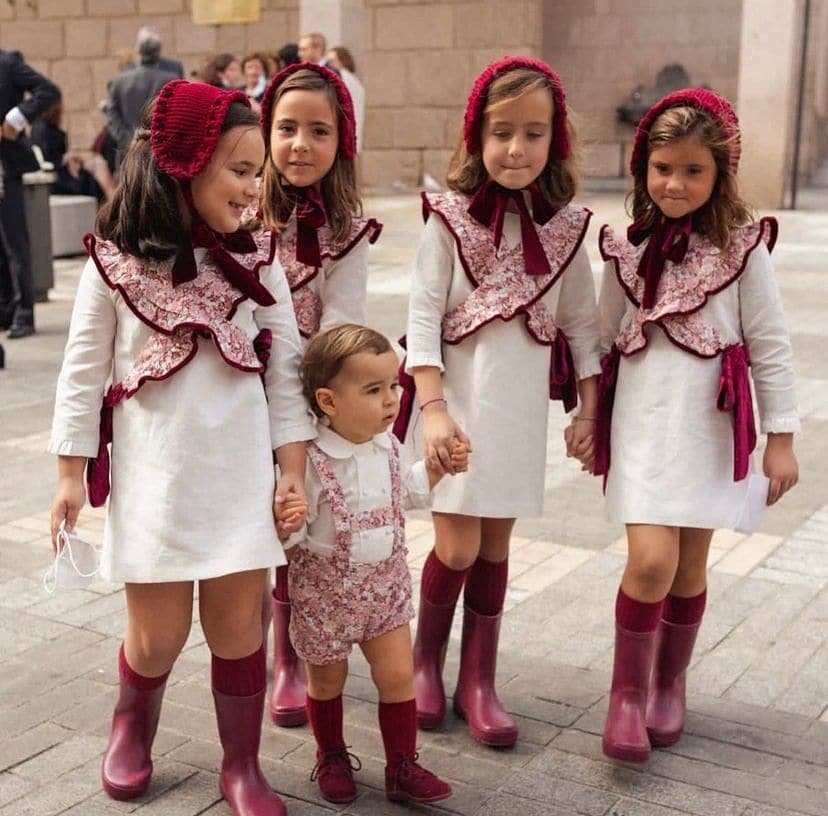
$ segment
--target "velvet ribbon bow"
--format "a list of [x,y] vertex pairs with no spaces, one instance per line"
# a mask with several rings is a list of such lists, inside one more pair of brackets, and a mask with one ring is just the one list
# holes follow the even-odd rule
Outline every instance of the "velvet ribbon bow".
[[649,237],[649,241],[639,262],[637,274],[644,279],[645,284],[642,308],[649,310],[655,306],[657,289],[666,261],[680,263],[684,258],[689,245],[689,240],[693,227],[692,213],[678,219],[659,217],[653,226],[643,227],[638,220],[628,228],[628,241],[637,246]]
[[734,449],[734,481],[740,481],[747,476],[749,468],[749,458],[757,443],[757,439],[750,386],[749,373],[749,355],[745,345],[732,345],[722,351],[721,369],[717,397],[717,406],[720,411],[732,413]]
[[296,187],[284,184],[283,189],[288,199],[279,214],[279,220],[285,224],[295,208],[297,227],[296,260],[304,265],[318,268],[322,264],[318,230],[328,222],[323,199],[320,192],[314,187]]
[[258,280],[255,274],[237,261],[230,253],[243,254],[253,253],[258,249],[251,232],[240,229],[233,233],[224,234],[214,231],[203,220],[196,220],[191,228],[190,243],[182,247],[176,258],[172,271],[172,282],[174,287],[195,279],[198,274],[193,249],[199,247],[206,248],[226,279],[230,283],[246,296],[262,306],[274,305],[275,301],[268,289]]
[[474,195],[468,208],[468,213],[479,223],[492,230],[495,247],[499,249],[502,238],[504,218],[510,201],[515,203],[520,218],[522,247],[526,272],[531,275],[543,275],[551,272],[548,260],[534,224],[545,225],[555,213],[555,209],[543,196],[538,185],[534,182],[524,189],[529,192],[532,205],[532,214],[529,213],[522,190],[506,188],[489,179],[480,188]]

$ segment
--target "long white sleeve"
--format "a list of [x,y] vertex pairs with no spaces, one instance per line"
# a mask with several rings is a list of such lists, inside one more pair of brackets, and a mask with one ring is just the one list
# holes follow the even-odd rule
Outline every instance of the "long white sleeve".
[[455,256],[453,239],[438,216],[432,215],[427,221],[416,253],[412,275],[407,334],[407,358],[406,367],[408,371],[419,366],[432,366],[444,370],[441,346],[441,328],[452,278]]
[[324,330],[340,323],[353,323],[364,325],[367,320],[367,287],[369,242],[366,235],[343,258],[324,264],[323,273],[319,277],[319,295],[323,305],[320,329]]
[[600,324],[600,346],[602,355],[608,353],[620,332],[621,325],[627,306],[627,298],[617,278],[613,261],[607,261],[604,266],[598,302],[598,308]]
[[100,412],[104,391],[112,370],[114,341],[116,328],[116,315],[111,293],[90,258],[86,263],[78,285],[64,358],[57,385],[54,417],[48,451],[60,455],[94,457],[98,453]]
[[275,258],[273,264],[262,273],[261,280],[277,301],[273,306],[255,308],[254,317],[259,329],[269,329],[272,333],[272,345],[271,354],[265,375],[265,387],[268,399],[272,445],[274,449],[293,442],[311,440],[316,435],[308,410],[308,406],[303,394],[299,371],[303,353],[303,344],[298,330],[288,284],[280,263]]
[[739,296],[742,332],[749,351],[752,375],[758,404],[762,433],[784,433],[799,432],[801,427],[797,412],[792,348],[786,320],[783,312],[780,293],[769,252],[762,243],[751,255],[746,269],[739,281]]
[[556,324],[566,336],[572,353],[578,380],[584,379],[600,374],[599,325],[594,283],[587,250],[582,244],[562,278],[555,320]]

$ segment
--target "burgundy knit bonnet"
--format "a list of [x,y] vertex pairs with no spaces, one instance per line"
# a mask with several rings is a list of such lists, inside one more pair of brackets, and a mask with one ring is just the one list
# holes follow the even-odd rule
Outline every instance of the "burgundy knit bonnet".
[[546,62],[528,57],[506,57],[489,65],[476,79],[467,102],[464,120],[464,139],[467,152],[471,155],[477,154],[481,149],[481,135],[483,115],[488,99],[488,89],[495,79],[512,70],[523,68],[536,71],[549,79],[554,103],[552,142],[550,146],[550,157],[560,160],[568,158],[570,154],[570,148],[567,127],[567,116],[564,87],[559,76]]
[[218,143],[229,106],[235,101],[251,108],[250,101],[242,91],[229,91],[204,83],[192,83],[185,80],[173,80],[164,85],[157,97],[151,120],[151,144],[158,166],[169,175],[179,180],[190,180],[201,172],[210,161]]
[[261,127],[266,146],[269,150],[274,101],[277,89],[292,75],[301,70],[310,70],[317,73],[333,86],[342,112],[338,122],[339,144],[338,152],[345,160],[353,161],[356,155],[356,123],[352,99],[350,93],[339,75],[328,67],[309,62],[290,64],[272,78],[261,101]]
[[708,114],[719,126],[730,140],[728,167],[733,174],[737,172],[741,151],[741,140],[738,119],[730,103],[725,99],[714,92],[703,88],[689,88],[670,93],[648,110],[638,125],[634,139],[630,165],[631,172],[635,177],[638,172],[644,172],[647,163],[649,131],[658,117],[668,109],[676,107],[693,107]]

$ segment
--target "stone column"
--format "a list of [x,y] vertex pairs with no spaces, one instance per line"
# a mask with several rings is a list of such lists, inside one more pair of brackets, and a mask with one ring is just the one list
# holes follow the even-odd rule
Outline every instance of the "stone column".
[[784,206],[789,185],[795,128],[795,115],[799,78],[799,66],[802,32],[802,2],[781,3],[776,0],[743,0],[740,64],[737,102],[743,141],[743,156],[739,174],[741,185],[748,200],[760,208],[778,208]]
[[322,33],[326,38],[329,46],[342,45],[348,48],[356,57],[362,54],[364,49],[363,20],[363,0],[300,0],[299,35],[314,32]]

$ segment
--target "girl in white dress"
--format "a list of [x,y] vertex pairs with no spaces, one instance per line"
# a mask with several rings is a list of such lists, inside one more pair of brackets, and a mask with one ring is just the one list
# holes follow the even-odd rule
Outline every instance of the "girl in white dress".
[[798,431],[791,346],[769,255],[777,235],[776,221],[766,217],[755,223],[737,190],[736,175],[740,153],[739,124],[730,103],[708,90],[690,89],[670,94],[648,111],[637,129],[631,162],[633,223],[624,239],[605,227],[601,234],[601,251],[606,263],[600,297],[604,357],[599,385],[599,416],[594,453],[583,457],[586,466],[605,477],[607,506],[611,519],[627,524],[628,560],[617,599],[615,658],[611,697],[603,741],[604,753],[620,760],[643,762],[649,758],[651,745],[672,745],[680,736],[685,718],[685,676],[705,606],[707,554],[714,528],[739,526],[761,476],[751,473],[750,454],[756,442],[748,365],[758,400],[762,431],[768,435],[762,470],[769,481],[767,504],[772,504],[796,483],[798,470],[792,446],[793,433]]
[[[368,249],[379,237],[382,227],[375,219],[364,218],[355,178],[356,124],[351,96],[341,78],[329,68],[310,62],[290,65],[272,79],[263,97],[261,125],[267,152],[261,189],[261,215],[265,225],[277,231],[279,258],[287,276],[300,333],[308,339],[321,330],[342,323],[364,324],[366,318]],[[288,635],[291,614],[286,567],[276,569],[276,586],[265,602],[271,608],[274,632],[274,676],[269,708],[272,720],[279,726],[297,726],[306,722],[304,665],[298,658]]]
[[175,80],[164,87],[137,132],[123,163],[121,187],[98,219],[99,236],[86,236],[90,256],[79,285],[58,389],[50,450],[59,456],[59,485],[52,509],[53,539],[61,523],[73,528],[85,499],[84,468],[92,505],[103,504],[109,493],[102,570],[105,579],[125,582],[129,626],[119,656],[120,694],[102,767],[103,787],[115,799],[132,799],[146,791],[152,772],[151,750],[167,676],[190,631],[194,582],[199,581],[200,620],[212,655],[212,685],[219,731],[224,753],[219,784],[235,816],[282,816],[285,807],[262,776],[257,759],[265,691],[265,659],[259,610],[267,569],[286,561],[274,525],[273,450],[283,473],[276,498],[304,497],[305,441],[314,437],[298,374],[302,349],[285,276],[275,257],[274,235],[239,231],[240,214],[256,193],[255,178],[264,158],[264,143],[245,94]]
[[[465,582],[461,667],[453,704],[477,741],[504,747],[515,743],[518,729],[495,695],[494,682],[498,636],[507,579],[510,536],[516,517],[542,514],[549,398],[562,399],[567,412],[575,407],[580,390],[582,413],[570,428],[570,448],[582,454],[591,450],[599,356],[595,290],[583,240],[591,213],[570,205],[576,186],[573,138],[560,79],[545,62],[516,56],[492,64],[477,78],[466,108],[464,134],[448,172],[449,193],[424,195],[425,230],[416,258],[412,280],[405,368],[416,384],[425,458],[451,472],[450,451],[453,440],[471,441],[472,463],[469,471],[436,486],[433,504],[435,547],[424,565],[415,650],[415,680],[419,725],[424,728],[437,728],[446,710],[441,672],[455,605]],[[414,404],[410,382],[395,431],[403,439]]]

